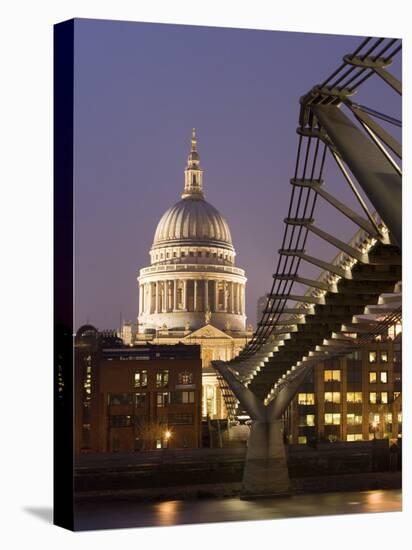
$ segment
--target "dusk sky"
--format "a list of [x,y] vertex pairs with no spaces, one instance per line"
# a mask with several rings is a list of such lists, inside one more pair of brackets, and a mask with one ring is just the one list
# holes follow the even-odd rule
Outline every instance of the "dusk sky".
[[[140,268],[149,265],[149,251],[157,224],[162,214],[180,198],[192,127],[196,127],[206,198],[228,221],[237,255],[236,265],[246,270],[247,279],[246,300],[248,323],[256,323],[256,301],[269,287],[283,233],[296,155],[299,97],[328,76],[340,63],[343,56],[356,48],[363,37],[339,36],[109,21],[77,20],[75,27],[75,288],[76,328],[88,321],[100,329],[118,328],[120,316],[136,323],[138,298],[137,276]],[[394,116],[401,116],[386,90],[381,90],[371,78],[363,91],[370,107],[377,107]],[[345,184],[329,161],[327,189],[343,197]],[[329,215],[325,214],[342,238],[349,238],[356,228]],[[318,252],[332,258],[337,252],[320,244]],[[400,61],[391,71],[399,75]],[[363,103],[361,94],[355,101]]]

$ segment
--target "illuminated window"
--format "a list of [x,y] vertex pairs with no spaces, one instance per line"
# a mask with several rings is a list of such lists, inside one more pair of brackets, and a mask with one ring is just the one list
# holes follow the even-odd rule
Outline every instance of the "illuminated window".
[[324,400],[325,402],[340,403],[340,392],[325,392],[324,396]]
[[388,381],[388,373],[387,371],[384,371],[380,372],[380,382],[383,383],[387,383]]
[[394,399],[397,399],[400,395],[401,392],[394,392]]
[[380,361],[383,363],[387,363],[388,361],[388,352],[386,351],[381,351],[380,354]]
[[381,403],[386,404],[388,403],[388,392],[381,392]]
[[315,426],[315,415],[313,414],[309,414],[307,415],[306,416],[306,425],[309,426]]
[[384,418],[385,422],[391,424],[392,422],[392,413],[386,413],[385,415],[384,413]]
[[324,421],[325,425],[340,425],[340,413],[325,413],[324,417]]
[[157,396],[156,403],[157,407],[164,407],[168,405],[170,400],[170,396],[169,392],[157,392]]
[[147,378],[147,370],[141,370],[143,371],[139,371],[134,374],[134,387],[147,387],[147,383],[148,379]]
[[377,361],[377,352],[375,351],[369,351],[369,363],[376,363]]
[[169,378],[169,370],[164,370],[156,373],[156,386],[157,388],[166,387],[168,386]]
[[145,405],[146,401],[146,393],[135,393],[135,406],[137,407],[141,407]]
[[353,413],[348,413],[347,416],[347,424],[350,425],[358,425],[362,424],[362,417],[361,415],[357,415]]
[[157,439],[156,442],[156,449],[161,449],[162,447],[162,441],[161,439]]
[[377,400],[377,393],[375,392],[370,392],[369,395],[369,402],[372,404],[376,404]]
[[341,379],[341,374],[340,370],[325,370],[324,373],[324,382],[340,381]]
[[193,391],[183,391],[182,394],[182,403],[194,403],[195,401],[195,392]]
[[313,414],[307,414],[309,415],[304,415],[299,417],[299,426],[315,426],[315,415]]
[[298,444],[306,444],[307,442],[307,436],[298,436]]
[[347,402],[356,403],[362,403],[362,392],[348,392],[347,395]]
[[298,396],[298,404],[301,405],[314,405],[315,403],[315,394],[313,393],[299,393]]
[[380,421],[380,417],[379,413],[370,413],[369,416],[369,421],[372,425],[372,423],[378,424]]
[[363,439],[363,438],[362,434],[348,434],[346,438],[347,441],[359,441]]
[[376,383],[377,381],[377,373],[373,371],[370,371],[369,374],[369,383]]

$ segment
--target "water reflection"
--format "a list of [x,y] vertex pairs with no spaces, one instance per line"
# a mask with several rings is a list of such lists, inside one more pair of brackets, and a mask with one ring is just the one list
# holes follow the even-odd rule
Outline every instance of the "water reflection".
[[388,512],[401,511],[401,490],[380,490],[376,491],[299,495],[286,498],[265,499],[252,501],[235,498],[190,500],[182,501],[177,500],[154,503],[137,503],[132,500],[120,500],[110,501],[106,500],[82,501],[76,505],[76,529],[98,529],[124,527],[153,526],[167,526],[183,524],[206,523],[300,517],[358,513],[367,512]]

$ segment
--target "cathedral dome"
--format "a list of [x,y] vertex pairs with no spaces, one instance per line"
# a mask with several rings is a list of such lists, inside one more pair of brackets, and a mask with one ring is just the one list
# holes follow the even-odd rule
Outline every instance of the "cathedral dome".
[[234,251],[229,227],[226,221],[216,208],[202,198],[189,196],[179,201],[165,212],[158,224],[154,237],[153,248],[174,245],[204,245],[217,246]]

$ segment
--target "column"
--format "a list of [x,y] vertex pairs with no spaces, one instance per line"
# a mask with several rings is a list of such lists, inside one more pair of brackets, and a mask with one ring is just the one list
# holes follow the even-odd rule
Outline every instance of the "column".
[[232,281],[230,284],[231,293],[230,291],[231,297],[231,303],[230,307],[231,313],[234,313],[234,284]]
[[224,280],[223,287],[223,307],[225,312],[229,311],[228,310],[228,294],[227,296],[228,290],[228,283],[225,281]]
[[139,284],[139,317],[142,313],[143,298],[143,288],[141,284]]
[[167,283],[167,311],[173,311],[173,298],[172,281],[169,280]]
[[148,283],[147,288],[148,286],[148,313],[151,314],[152,302],[152,283]]
[[163,295],[162,312],[167,312],[167,281],[163,281]]
[[245,313],[245,295],[244,297],[245,286],[243,285],[241,285],[241,314],[244,315]]
[[177,282],[175,279],[173,282],[173,305],[172,310],[175,311],[177,310]]
[[159,311],[159,282],[156,282],[155,285],[156,285],[155,288],[156,295],[155,296],[155,313],[158,313]]
[[205,280],[204,283],[204,309],[206,312],[209,308],[208,291],[208,280]]
[[195,278],[194,283],[194,312],[198,311],[197,310],[197,281]]
[[218,281],[214,281],[214,286],[215,304],[215,311],[218,311]]
[[187,281],[185,278],[183,281],[183,310],[186,311],[187,311]]

